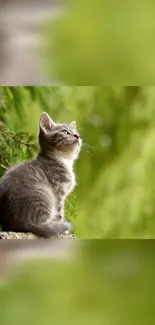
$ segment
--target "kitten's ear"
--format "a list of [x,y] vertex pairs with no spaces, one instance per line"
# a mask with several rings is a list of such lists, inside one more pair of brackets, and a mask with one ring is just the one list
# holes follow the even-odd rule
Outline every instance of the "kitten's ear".
[[40,131],[44,133],[46,133],[51,132],[55,125],[55,124],[48,114],[45,112],[43,112],[40,118],[39,127],[40,127]]
[[72,121],[69,125],[73,128],[76,129],[76,121]]

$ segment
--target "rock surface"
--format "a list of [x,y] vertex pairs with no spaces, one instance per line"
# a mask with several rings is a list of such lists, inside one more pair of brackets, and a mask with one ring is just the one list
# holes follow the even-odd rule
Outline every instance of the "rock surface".
[[[44,239],[43,237],[39,237],[32,233],[24,233],[8,232],[0,232],[0,239]],[[52,236],[51,239],[76,239],[75,235],[71,234],[67,235],[62,235],[56,236]]]

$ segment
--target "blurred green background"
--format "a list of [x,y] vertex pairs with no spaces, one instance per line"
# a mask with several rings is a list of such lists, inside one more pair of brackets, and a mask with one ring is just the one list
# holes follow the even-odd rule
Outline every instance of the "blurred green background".
[[154,64],[155,50],[154,42],[155,34],[155,2],[151,0],[134,1],[128,0],[109,1],[105,0],[65,0],[66,10],[58,17],[56,17],[47,24],[47,69],[49,76],[61,82],[61,84],[72,85],[148,85],[154,84],[155,78],[155,62]]
[[59,87],[0,87],[0,117],[1,121],[0,128],[0,174],[4,173],[6,168],[12,164],[28,158],[34,157],[36,153],[36,138],[39,118],[42,111],[47,111],[56,122],[69,122],[76,119],[79,131],[85,143],[75,167],[78,186],[66,204],[66,216],[75,226],[77,238],[155,238],[155,87],[101,87],[61,86]]

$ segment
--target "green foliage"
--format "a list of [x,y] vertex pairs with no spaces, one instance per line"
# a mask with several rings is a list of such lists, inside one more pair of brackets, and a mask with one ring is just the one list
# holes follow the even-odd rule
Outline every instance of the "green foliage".
[[7,127],[7,126],[2,123],[0,123],[0,175],[2,175],[10,166],[14,164],[19,163],[23,160],[29,159],[33,157],[37,149],[36,143],[36,139],[35,135],[34,135],[27,133],[22,132],[14,134]]
[[72,227],[71,233],[74,234],[76,233],[75,225],[76,223],[77,215],[76,200],[76,196],[74,192],[73,194],[71,194],[69,198],[66,201],[65,205],[66,217],[68,221],[72,223],[73,226]]

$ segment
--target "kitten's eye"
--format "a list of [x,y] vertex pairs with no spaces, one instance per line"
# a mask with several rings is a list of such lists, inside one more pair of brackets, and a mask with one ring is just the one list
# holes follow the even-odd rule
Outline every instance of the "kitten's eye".
[[62,133],[68,135],[70,134],[67,130],[63,130]]

